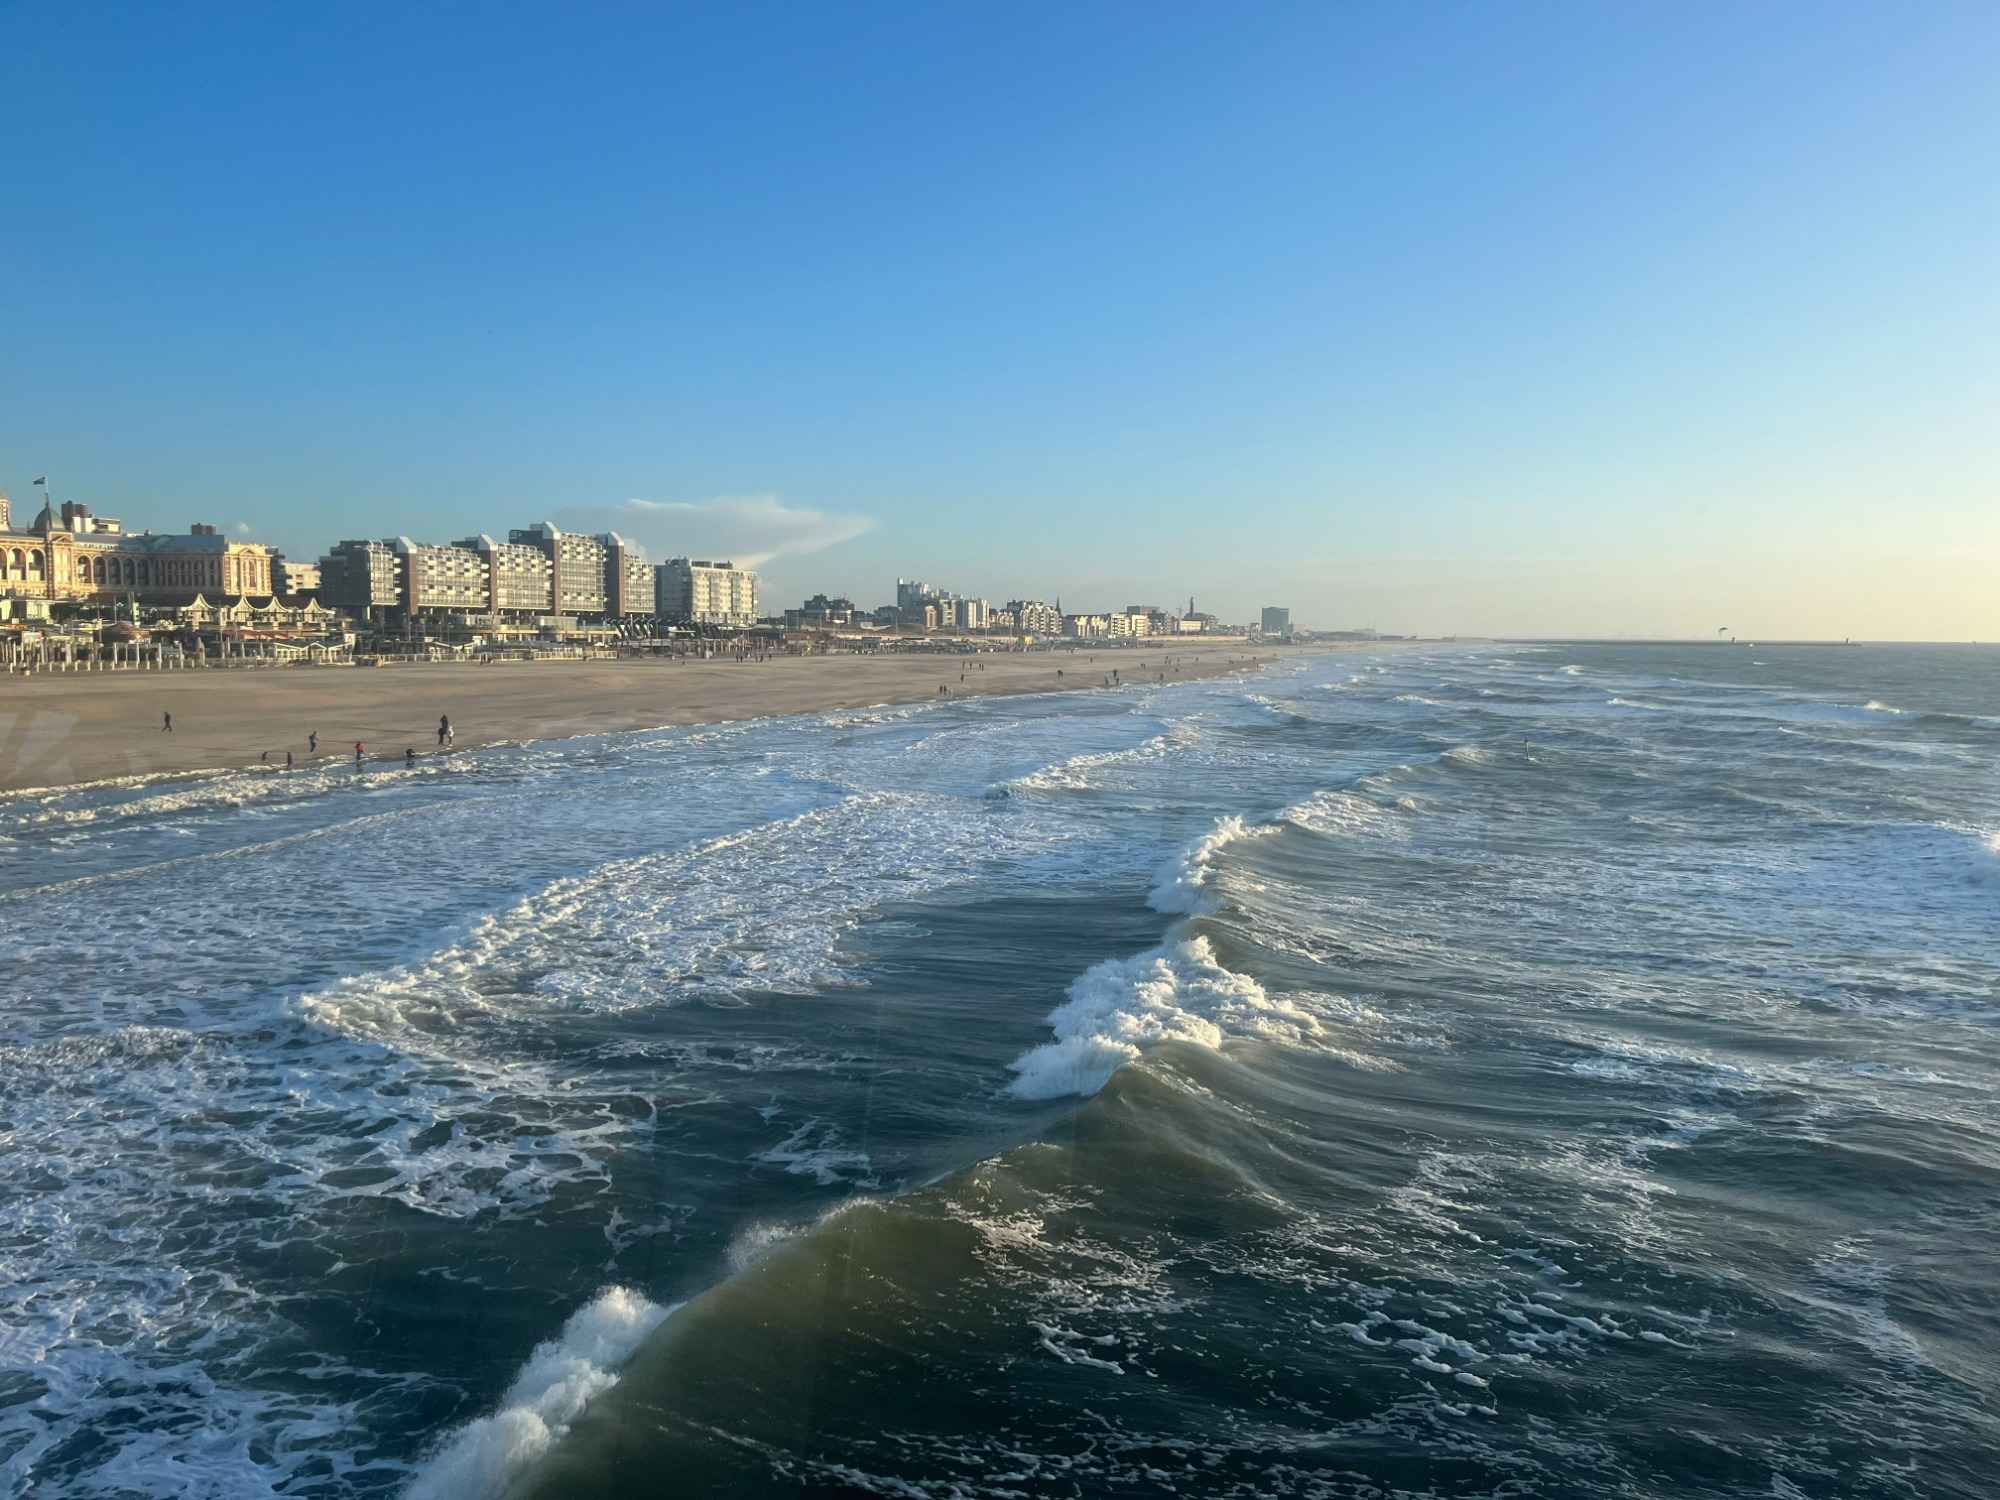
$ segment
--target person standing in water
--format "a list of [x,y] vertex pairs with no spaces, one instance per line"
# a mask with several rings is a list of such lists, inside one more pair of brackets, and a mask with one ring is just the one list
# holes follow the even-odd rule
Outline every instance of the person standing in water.
[[358,740],[354,744],[354,748],[355,762],[358,768],[362,763],[364,758],[364,743]]
[[416,763],[416,756],[412,747],[406,747],[405,758],[406,766],[414,768]]
[[448,715],[441,715],[439,722],[437,734],[438,743],[440,747],[445,745],[451,733],[451,728]]

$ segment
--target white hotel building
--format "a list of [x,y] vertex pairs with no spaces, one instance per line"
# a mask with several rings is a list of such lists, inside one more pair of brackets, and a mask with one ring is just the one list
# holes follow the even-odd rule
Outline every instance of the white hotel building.
[[758,580],[754,571],[736,568],[730,561],[714,562],[683,557],[671,559],[659,566],[656,573],[657,609],[661,618],[670,622],[734,626],[751,626],[759,617]]

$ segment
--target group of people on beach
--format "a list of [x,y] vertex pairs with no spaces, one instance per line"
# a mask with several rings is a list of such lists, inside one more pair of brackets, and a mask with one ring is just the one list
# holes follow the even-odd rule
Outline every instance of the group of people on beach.
[[[441,714],[437,729],[437,745],[441,751],[447,751],[455,747],[455,731],[447,714]],[[308,757],[317,758],[319,735],[315,728],[305,737]],[[358,739],[353,743],[354,761],[357,768],[366,763],[365,741]],[[161,732],[171,734],[176,731],[171,710],[164,710],[162,717]],[[418,757],[413,747],[406,747],[403,758],[405,766],[414,767]],[[283,770],[289,771],[295,768],[294,752],[288,748],[284,753]],[[274,751],[267,749],[260,754],[260,763],[270,764]]]

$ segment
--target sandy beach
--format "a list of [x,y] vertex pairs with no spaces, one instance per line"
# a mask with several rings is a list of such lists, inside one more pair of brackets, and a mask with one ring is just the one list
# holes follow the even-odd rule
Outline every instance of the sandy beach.
[[[1255,668],[1294,648],[1252,648],[1237,642],[1205,646],[952,657],[911,655],[786,657],[764,662],[646,660],[417,664],[383,668],[287,667],[159,673],[133,671],[11,678],[0,685],[0,791],[59,786],[116,777],[231,768],[259,762],[264,752],[281,764],[287,749],[304,764],[309,732],[318,731],[319,758],[351,759],[357,739],[372,761],[433,753],[439,715],[450,715],[459,751],[498,741],[540,739],[931,699],[942,684],[954,695],[1097,689],[1115,667],[1127,681],[1190,680]],[[161,730],[164,713],[173,715],[173,733]]]

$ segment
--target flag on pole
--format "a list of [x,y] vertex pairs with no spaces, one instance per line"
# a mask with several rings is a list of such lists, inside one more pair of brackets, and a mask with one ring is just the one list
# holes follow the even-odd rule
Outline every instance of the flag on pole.
[[46,486],[46,476],[42,476],[36,478],[32,481],[33,485],[42,486]]

